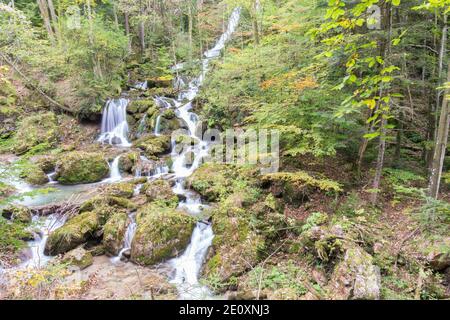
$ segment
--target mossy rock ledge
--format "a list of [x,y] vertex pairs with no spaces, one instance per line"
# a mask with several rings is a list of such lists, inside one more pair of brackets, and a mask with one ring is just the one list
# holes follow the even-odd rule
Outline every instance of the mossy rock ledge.
[[98,182],[109,175],[109,166],[103,155],[101,153],[87,152],[77,152],[79,151],[67,153],[60,157],[56,164],[56,179],[62,184],[68,184],[66,185],[89,183]]
[[136,233],[132,243],[131,254],[131,260],[136,263],[143,265],[152,265],[174,257],[181,253],[188,246],[195,224],[196,220],[187,214],[178,210],[153,203],[144,207],[138,212],[136,217],[137,227]]

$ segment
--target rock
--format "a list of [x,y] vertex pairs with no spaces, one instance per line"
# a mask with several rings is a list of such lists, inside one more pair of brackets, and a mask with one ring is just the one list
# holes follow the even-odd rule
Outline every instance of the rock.
[[170,75],[166,76],[148,79],[147,82],[149,87],[152,88],[154,87],[159,88],[167,88],[172,87],[172,83],[173,77]]
[[47,175],[41,168],[36,165],[32,165],[24,170],[21,174],[21,177],[25,179],[25,181],[32,185],[43,185],[49,182],[49,179]]
[[144,113],[156,106],[153,99],[142,99],[140,100],[134,100],[129,104],[127,108],[127,112],[131,114],[140,113]]
[[132,242],[131,257],[131,261],[144,265],[152,265],[174,257],[181,253],[185,249],[189,243],[190,238],[195,225],[195,219],[181,211],[171,208],[155,204],[151,204],[144,207],[139,210],[136,217],[137,227],[135,236]]
[[142,150],[147,157],[155,159],[159,156],[167,153],[171,150],[171,145],[170,136],[164,135],[159,136],[149,135],[145,135],[137,140],[135,143],[136,147]]
[[103,231],[103,243],[105,248],[107,252],[115,256],[117,255],[123,246],[123,242],[128,223],[128,214],[124,211],[118,211],[113,214],[104,226]]
[[141,191],[142,194],[145,194],[149,202],[156,201],[164,203],[167,206],[174,208],[178,205],[178,199],[177,195],[173,192],[172,188],[167,180],[161,179],[156,180],[152,181],[143,184]]
[[15,221],[28,224],[29,223],[31,223],[32,219],[32,214],[30,209],[24,206],[18,205],[11,205],[4,208],[1,211],[1,215],[6,219]]
[[187,184],[193,189],[199,193],[206,200],[210,202],[217,200],[224,193],[228,192],[228,188],[231,181],[235,175],[230,169],[225,166],[217,164],[209,163],[205,163],[194,172],[187,180]]
[[99,229],[100,225],[99,216],[96,212],[84,212],[71,219],[63,226],[57,229],[50,234],[46,243],[45,250],[45,255],[55,255],[64,253],[77,247],[85,242],[89,239],[94,237],[95,232]]
[[47,174],[53,172],[55,169],[57,159],[56,156],[52,155],[44,155],[42,156],[38,156],[34,161],[34,162],[43,172]]
[[442,271],[450,267],[450,251],[446,251],[448,252],[432,253],[428,256],[428,260],[430,265],[433,270],[438,271]]
[[117,183],[107,186],[104,192],[109,196],[123,198],[131,198],[133,195],[134,191],[134,187],[135,187],[133,183],[125,182],[120,182],[122,183]]
[[78,268],[82,270],[93,264],[93,258],[92,254],[81,247],[72,250],[66,253],[63,257],[62,262],[67,263],[71,266]]
[[0,182],[0,200],[1,200],[8,197],[14,193],[15,192],[15,188],[12,186],[6,184],[2,182]]
[[380,298],[381,281],[381,277],[379,268],[373,264],[373,257],[358,246],[353,247],[347,248],[343,260],[337,264],[332,275],[328,285],[328,289],[331,294],[331,298],[339,300],[348,299],[358,299],[371,300]]
[[106,177],[109,173],[109,165],[101,153],[75,151],[65,154],[57,161],[56,168],[56,179],[62,184],[76,184],[97,182]]
[[270,293],[267,298],[270,300],[297,300],[299,299],[299,295],[297,293],[296,289],[288,287],[284,288],[280,288],[274,291],[270,292]]
[[54,113],[49,112],[47,113],[37,114],[24,118],[19,124],[15,139],[16,143],[14,147],[14,152],[19,155],[24,154],[32,148],[41,144],[43,149],[50,149],[56,145],[58,138],[58,132],[57,119]]
[[139,153],[137,152],[130,152],[123,154],[119,159],[119,167],[120,171],[130,173],[132,173],[133,169],[133,168],[139,160]]

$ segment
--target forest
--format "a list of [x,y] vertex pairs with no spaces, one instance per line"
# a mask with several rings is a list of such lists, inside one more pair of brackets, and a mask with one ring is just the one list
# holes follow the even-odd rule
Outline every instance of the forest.
[[449,0],[0,0],[0,300],[433,300],[450,299],[450,146],[448,142],[450,118]]

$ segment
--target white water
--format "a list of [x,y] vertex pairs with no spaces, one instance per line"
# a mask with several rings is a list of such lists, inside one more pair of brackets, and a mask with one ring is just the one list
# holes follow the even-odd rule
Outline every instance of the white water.
[[133,88],[140,90],[147,90],[148,88],[148,81],[146,80],[142,82],[137,82],[134,86]]
[[124,254],[126,252],[130,250],[131,250],[131,245],[136,231],[137,225],[135,220],[135,216],[133,213],[129,215],[129,223],[126,230],[124,238],[124,243],[123,248],[122,248],[117,256],[111,259],[112,262],[115,263],[119,262]]
[[128,124],[126,118],[126,110],[129,100],[124,98],[120,98],[118,99],[112,99],[108,100],[105,107],[103,111],[101,129],[101,134],[98,140],[103,143],[107,143],[113,145],[128,147],[132,145],[128,141]]
[[54,178],[56,174],[56,172],[54,171],[48,174],[47,175],[49,181],[48,184],[56,184],[59,183],[55,180],[54,179]]
[[[198,132],[198,116],[194,113],[189,111],[192,109],[192,101],[196,96],[207,72],[210,60],[219,56],[221,51],[235,30],[238,24],[240,16],[240,8],[236,8],[231,15],[226,32],[221,37],[213,48],[204,54],[205,58],[202,61],[202,71],[200,75],[189,82],[188,89],[181,92],[174,104],[177,108],[176,115],[185,122],[188,128],[189,135],[200,142],[193,146],[188,146],[178,153],[175,149],[174,142],[171,156],[173,162],[172,169],[177,180],[173,190],[175,193],[186,196],[186,200],[181,202],[179,207],[184,209],[194,216],[198,216],[202,211],[204,206],[201,201],[200,197],[184,189],[183,183],[185,178],[191,175],[198,167],[201,163],[202,158],[208,154],[208,144],[201,140],[201,132]],[[212,243],[214,236],[212,228],[210,224],[206,222],[198,222],[191,237],[191,242],[182,255],[169,261],[174,270],[171,282],[177,285],[180,298],[185,299],[202,299],[210,297],[211,293],[208,289],[200,284],[198,278],[208,250]],[[194,158],[191,164],[186,163],[186,154],[193,152]],[[176,70],[182,68],[182,65],[176,65]],[[189,101],[183,105],[180,104],[187,99]]]
[[159,136],[160,128],[161,115],[158,115],[156,119],[156,121],[154,131],[154,135]]
[[109,163],[110,171],[110,176],[106,179],[101,182],[105,183],[112,183],[120,181],[122,178],[119,167],[119,163],[121,155],[120,155],[116,157],[110,165]]
[[36,234],[34,241],[30,241],[28,244],[31,251],[31,258],[19,266],[19,268],[29,268],[27,267],[38,268],[43,267],[52,257],[44,255],[44,251],[45,247],[49,234],[63,225],[65,224],[66,218],[65,216],[54,215],[50,215],[44,218],[36,216],[33,217],[33,222],[38,224],[40,234]]

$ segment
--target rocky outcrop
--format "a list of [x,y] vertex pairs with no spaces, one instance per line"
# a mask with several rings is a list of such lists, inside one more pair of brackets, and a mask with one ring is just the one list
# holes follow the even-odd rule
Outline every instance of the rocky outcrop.
[[374,265],[372,256],[370,255],[361,248],[357,246],[353,246],[346,249],[343,259],[335,267],[327,288],[331,294],[331,298],[336,300],[351,299],[363,299],[367,300],[378,299],[380,298],[381,278],[379,267]]
[[56,164],[56,179],[62,184],[77,184],[98,182],[107,176],[109,172],[109,165],[101,153],[87,152],[82,152],[78,151],[67,153],[60,157]]
[[144,194],[149,202],[156,201],[163,203],[167,206],[175,208],[178,203],[178,199],[177,195],[173,192],[172,188],[167,180],[161,179],[153,180],[142,185],[141,193]]

